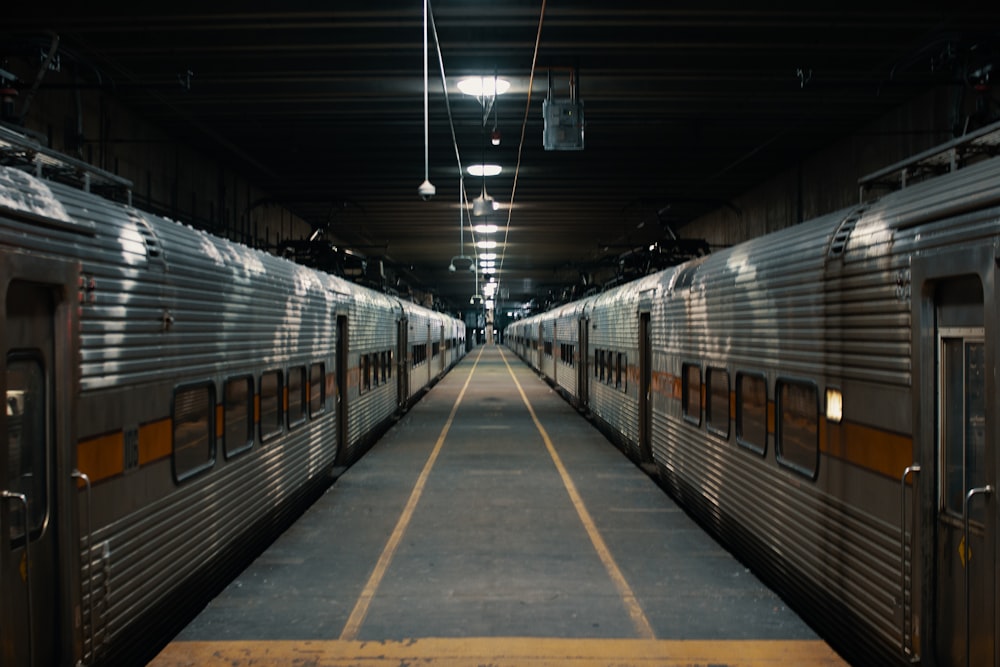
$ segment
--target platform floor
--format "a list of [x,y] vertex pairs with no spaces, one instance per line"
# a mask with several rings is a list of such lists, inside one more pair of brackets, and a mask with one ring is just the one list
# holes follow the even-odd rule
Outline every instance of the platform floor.
[[150,663],[155,666],[344,665],[686,665],[843,665],[841,658],[745,568],[711,539],[650,479],[506,348],[488,346],[474,349],[318,501]]

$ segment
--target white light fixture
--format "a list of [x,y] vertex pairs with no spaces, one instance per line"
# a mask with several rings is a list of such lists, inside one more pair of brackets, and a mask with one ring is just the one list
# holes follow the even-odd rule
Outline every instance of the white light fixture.
[[480,262],[480,266],[484,268],[493,268],[497,265],[496,264],[495,260],[481,260]]
[[826,393],[827,406],[826,413],[826,417],[829,422],[836,423],[840,423],[843,418],[843,398],[842,393],[839,389],[833,388],[827,388]]
[[504,94],[509,90],[511,84],[509,80],[491,77],[467,77],[458,81],[457,85],[460,91],[464,94],[479,98],[484,97],[492,97]]
[[493,260],[497,259],[497,257],[496,253],[483,253],[478,256],[482,260]]
[[494,268],[482,268],[481,270],[483,274],[487,275],[491,275],[496,273],[496,269]]
[[495,164],[475,164],[467,166],[467,171],[470,175],[479,177],[484,176],[495,176],[502,173],[502,166]]
[[497,225],[493,224],[479,224],[474,227],[475,232],[484,234],[495,233],[498,229]]
[[497,241],[477,241],[477,247],[483,249],[493,249],[497,247]]

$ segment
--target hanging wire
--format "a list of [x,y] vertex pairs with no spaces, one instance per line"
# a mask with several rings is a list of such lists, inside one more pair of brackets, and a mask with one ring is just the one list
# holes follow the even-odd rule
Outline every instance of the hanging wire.
[[542,0],[529,80],[527,100],[523,119],[511,194],[510,204],[504,234],[504,240],[498,265],[497,292],[499,297],[500,283],[502,282],[503,268],[515,198],[523,149],[525,143],[526,131],[531,104],[531,97],[535,75],[546,4],[546,0]]
[[[462,166],[448,90],[447,81],[441,48],[430,0],[424,0],[428,11],[431,30],[433,35],[440,68],[441,77],[446,107],[460,181],[460,200],[465,202],[464,206],[469,213],[470,235],[472,239],[473,256],[478,263],[478,249],[476,245],[475,232],[472,222],[471,205],[464,184],[464,171]],[[460,209],[460,229],[464,229],[462,217],[462,212]],[[464,249],[459,253],[464,255]]]

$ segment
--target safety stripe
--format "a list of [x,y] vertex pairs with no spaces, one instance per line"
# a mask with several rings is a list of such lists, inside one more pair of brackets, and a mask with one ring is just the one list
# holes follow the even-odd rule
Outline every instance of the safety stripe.
[[313,665],[319,667],[341,667],[361,665],[376,667],[429,664],[438,667],[466,667],[470,665],[489,665],[493,667],[550,667],[554,665],[569,665],[573,667],[690,667],[694,665],[724,665],[728,667],[846,667],[847,663],[824,642],[815,640],[676,640],[510,637],[480,637],[476,638],[421,638],[381,641],[332,641],[314,640],[290,641],[195,641],[171,643],[150,663],[148,667],[283,667],[287,665]]

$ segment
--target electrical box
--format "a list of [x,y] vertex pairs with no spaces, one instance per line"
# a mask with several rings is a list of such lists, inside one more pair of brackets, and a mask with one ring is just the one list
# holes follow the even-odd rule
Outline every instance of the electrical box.
[[583,102],[578,100],[548,98],[543,101],[543,118],[544,122],[543,137],[543,145],[545,150],[584,150],[584,125]]

